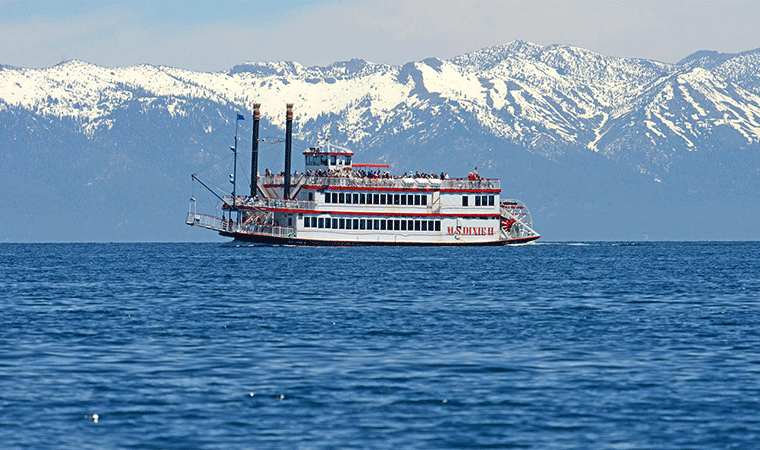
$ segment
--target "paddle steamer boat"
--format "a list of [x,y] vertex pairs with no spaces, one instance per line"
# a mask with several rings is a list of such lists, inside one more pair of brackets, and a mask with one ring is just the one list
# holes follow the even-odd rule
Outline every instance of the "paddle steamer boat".
[[[530,212],[521,201],[501,199],[500,179],[481,179],[477,174],[461,179],[450,179],[445,176],[391,176],[384,164],[353,164],[353,151],[329,143],[304,150],[306,173],[291,176],[292,104],[287,105],[285,149],[285,171],[280,175],[258,173],[258,144],[259,104],[254,106],[253,142],[250,196],[235,195],[234,173],[232,195],[218,196],[193,174],[193,179],[214,193],[222,203],[222,217],[198,213],[192,198],[186,221],[188,225],[210,229],[238,241],[274,245],[319,246],[488,246],[527,243],[541,237],[533,230]],[[237,157],[237,136],[234,150]]]

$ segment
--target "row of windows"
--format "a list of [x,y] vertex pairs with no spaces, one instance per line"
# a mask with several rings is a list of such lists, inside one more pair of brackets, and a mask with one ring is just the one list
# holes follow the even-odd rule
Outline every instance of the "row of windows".
[[333,218],[315,217],[311,217],[304,217],[304,227],[309,228],[347,229],[360,230],[384,230],[407,231],[441,231],[441,220],[399,219],[367,219]]
[[336,155],[318,154],[314,155],[308,154],[310,155],[306,155],[305,162],[306,165],[311,166],[319,165],[326,166],[328,165],[328,157],[330,165],[336,165],[337,163],[345,165],[350,165],[351,161],[351,155]]
[[[486,195],[478,196],[474,196],[475,206],[494,206],[495,202],[495,195]],[[469,206],[469,196],[466,195],[462,197],[462,206]]]
[[325,203],[344,204],[359,204],[402,205],[428,205],[428,195],[412,194],[383,194],[347,193],[325,192]]

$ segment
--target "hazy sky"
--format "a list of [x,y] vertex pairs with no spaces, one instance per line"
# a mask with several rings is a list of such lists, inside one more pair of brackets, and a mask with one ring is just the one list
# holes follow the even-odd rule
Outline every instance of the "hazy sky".
[[380,63],[401,64],[434,56],[444,59],[492,45],[502,44],[518,39],[545,45],[557,43],[576,45],[605,55],[644,58],[674,63],[697,50],[737,52],[760,47],[760,1],[726,0],[575,0],[373,0],[152,1],[0,1],[0,64],[25,67],[49,67],[74,58],[109,67],[146,63],[206,71],[223,71],[241,62],[291,60],[310,66],[358,58]]

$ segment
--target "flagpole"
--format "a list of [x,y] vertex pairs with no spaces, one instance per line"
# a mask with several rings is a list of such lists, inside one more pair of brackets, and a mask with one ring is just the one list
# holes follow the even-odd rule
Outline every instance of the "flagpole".
[[232,188],[233,205],[235,205],[236,183],[236,167],[237,151],[238,133],[238,129],[240,114],[237,114],[236,121],[235,146],[233,150],[234,154],[233,173],[233,190]]

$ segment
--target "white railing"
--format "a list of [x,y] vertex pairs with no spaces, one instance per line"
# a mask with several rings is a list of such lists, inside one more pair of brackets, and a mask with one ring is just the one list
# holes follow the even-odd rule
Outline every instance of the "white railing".
[[220,218],[204,214],[193,213],[195,212],[188,212],[186,220],[186,224],[193,226],[198,226],[218,231],[221,231],[223,228],[223,220]]
[[[414,178],[373,178],[324,176],[326,177],[301,175],[295,184],[298,185],[304,178],[303,183],[310,186],[335,187],[367,187],[380,188],[384,187],[396,189],[500,189],[500,179],[480,179],[476,180],[460,179]],[[283,176],[262,176],[262,180],[265,185],[281,185],[285,182]]]
[[[277,208],[288,209],[311,210],[316,210],[317,203],[313,201],[295,200],[272,199],[260,198],[255,198],[240,196],[235,196],[234,206],[238,208]],[[231,205],[233,204],[231,196],[225,196],[224,201]]]
[[192,226],[198,226],[217,231],[221,231],[241,233],[260,234],[282,237],[295,237],[295,232],[294,227],[281,226],[265,224],[257,224],[230,222],[228,220],[204,214],[200,214],[189,212],[187,216],[186,223]]
[[236,224],[235,230],[240,233],[259,234],[282,237],[295,237],[295,229],[292,227],[281,226],[261,224]]

